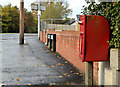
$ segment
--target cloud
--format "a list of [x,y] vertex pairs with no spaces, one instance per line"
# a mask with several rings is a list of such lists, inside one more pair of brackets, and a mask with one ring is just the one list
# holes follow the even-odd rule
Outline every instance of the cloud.
[[83,10],[81,10],[83,5],[87,5],[88,4],[84,1],[86,0],[70,0],[68,1],[70,5],[69,8],[71,8],[73,11],[72,16],[70,16],[75,18],[76,16],[76,14],[81,14],[79,13]]

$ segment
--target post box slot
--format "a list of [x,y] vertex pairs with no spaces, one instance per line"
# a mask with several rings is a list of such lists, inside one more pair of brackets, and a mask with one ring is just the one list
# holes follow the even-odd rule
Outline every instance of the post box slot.
[[76,21],[80,24],[83,24],[83,21]]
[[83,32],[80,32],[80,34],[83,34]]

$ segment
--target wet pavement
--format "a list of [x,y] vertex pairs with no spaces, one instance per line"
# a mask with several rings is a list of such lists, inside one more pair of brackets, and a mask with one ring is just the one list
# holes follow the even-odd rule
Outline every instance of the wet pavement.
[[[2,45],[2,49],[0,49],[0,54],[2,54],[2,60],[0,60],[2,62],[1,66],[0,64],[1,68],[2,80],[0,84],[8,85],[40,85],[44,84],[55,85],[84,85],[83,75],[71,64],[66,60],[63,58],[58,54],[48,50],[48,49],[45,44],[44,44],[36,38],[38,37],[34,35],[25,35],[25,44],[23,45],[19,45],[19,34],[1,34],[0,37],[2,36],[2,40],[0,40],[0,45]],[[39,86],[35,86],[37,87]]]

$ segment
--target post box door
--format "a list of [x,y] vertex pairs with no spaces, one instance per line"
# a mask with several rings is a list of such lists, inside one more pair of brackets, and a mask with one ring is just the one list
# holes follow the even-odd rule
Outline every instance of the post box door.
[[96,62],[101,61],[106,61],[108,60],[109,48],[109,42],[108,44],[109,38],[109,24],[106,18],[102,16],[92,15],[88,15],[86,18],[86,42],[85,46],[86,48],[85,57],[85,61],[98,61]]
[[79,44],[79,53],[80,51],[79,55],[82,60],[83,61],[84,61],[85,53],[85,21],[86,23],[85,15],[80,15],[80,31]]

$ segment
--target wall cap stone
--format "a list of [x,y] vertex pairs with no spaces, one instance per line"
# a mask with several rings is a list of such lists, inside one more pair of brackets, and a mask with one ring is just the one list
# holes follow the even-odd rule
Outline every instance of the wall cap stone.
[[116,70],[120,70],[120,57],[119,59],[120,52],[119,54],[120,50],[119,52],[120,49],[118,48],[114,48],[110,49],[110,66],[111,68]]

